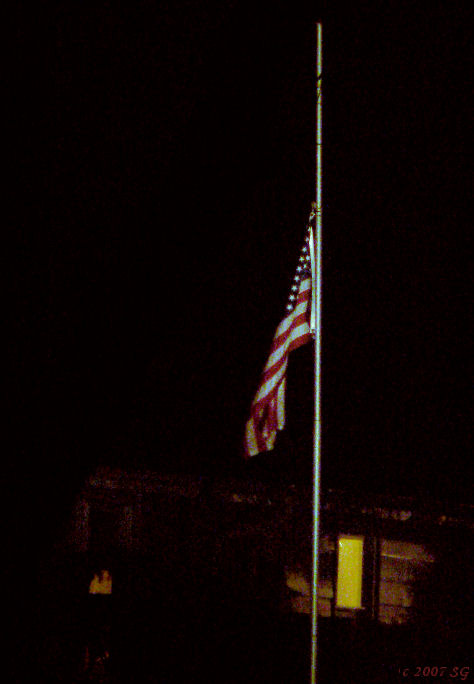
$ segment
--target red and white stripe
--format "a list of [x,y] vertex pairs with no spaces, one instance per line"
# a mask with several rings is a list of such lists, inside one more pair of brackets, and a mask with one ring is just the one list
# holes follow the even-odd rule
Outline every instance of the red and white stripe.
[[285,421],[285,394],[286,374],[289,353],[312,339],[309,322],[310,318],[311,284],[311,277],[306,277],[301,280],[294,308],[284,318],[280,323],[274,336],[269,358],[263,372],[260,385],[251,407],[251,414],[246,426],[244,448],[246,458],[256,455],[261,452],[273,449],[277,431],[283,429]]

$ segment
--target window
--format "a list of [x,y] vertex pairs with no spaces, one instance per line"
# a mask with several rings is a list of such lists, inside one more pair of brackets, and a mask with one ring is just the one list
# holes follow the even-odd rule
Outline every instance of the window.
[[112,578],[108,570],[101,570],[99,574],[95,574],[89,586],[89,594],[95,594],[108,595],[112,593]]
[[336,598],[336,608],[354,609],[358,609],[362,608],[362,581],[363,559],[363,537],[340,535],[338,541],[337,591]]

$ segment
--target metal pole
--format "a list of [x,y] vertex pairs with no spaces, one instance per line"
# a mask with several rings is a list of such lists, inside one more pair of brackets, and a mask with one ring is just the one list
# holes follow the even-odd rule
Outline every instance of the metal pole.
[[313,557],[312,580],[312,618],[311,641],[311,684],[316,684],[317,678],[317,607],[318,562],[319,520],[320,472],[321,423],[320,419],[321,409],[321,311],[322,259],[322,23],[317,23],[317,44],[316,67],[317,89],[316,116],[316,208],[314,239],[314,252],[316,259],[315,277],[313,279],[313,300],[315,304],[314,374],[315,389],[314,400],[313,488]]

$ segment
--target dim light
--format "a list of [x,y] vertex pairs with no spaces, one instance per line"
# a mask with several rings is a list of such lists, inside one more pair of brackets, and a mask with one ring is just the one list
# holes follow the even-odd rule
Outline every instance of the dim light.
[[112,593],[112,578],[110,574],[107,570],[102,570],[99,574],[95,574],[89,586],[89,594],[97,594],[108,595]]

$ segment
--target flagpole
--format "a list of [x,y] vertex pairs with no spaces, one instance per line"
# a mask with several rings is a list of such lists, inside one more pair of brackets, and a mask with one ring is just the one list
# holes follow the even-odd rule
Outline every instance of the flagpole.
[[316,684],[317,678],[317,668],[318,606],[317,601],[318,563],[320,476],[321,430],[321,293],[322,277],[322,23],[317,23],[316,85],[317,91],[316,114],[316,190],[314,243],[315,267],[313,277],[313,295],[315,322],[314,345],[314,430],[313,457],[313,535],[312,596],[311,655],[311,684]]

